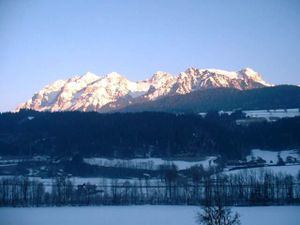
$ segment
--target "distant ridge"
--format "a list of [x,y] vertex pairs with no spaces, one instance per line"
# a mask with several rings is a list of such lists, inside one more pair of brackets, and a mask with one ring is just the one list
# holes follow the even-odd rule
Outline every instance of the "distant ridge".
[[90,72],[80,76],[76,76],[66,80],[60,80],[48,85],[35,94],[31,99],[17,107],[17,111],[21,109],[31,109],[39,111],[89,111],[108,112],[129,107],[131,105],[135,105],[144,103],[152,105],[152,101],[163,99],[170,96],[181,96],[198,91],[217,88],[227,88],[241,90],[246,90],[271,86],[270,84],[263,80],[260,74],[249,68],[246,68],[236,72],[227,71],[215,69],[203,69],[189,68],[175,77],[169,73],[161,71],[156,72],[150,79],[134,82],[115,72],[102,76],[98,76]]
[[300,108],[300,87],[289,85],[280,85],[278,86],[261,88],[241,91],[241,90],[230,88],[220,88],[201,90],[195,91],[185,95],[170,96],[156,100],[156,101],[130,105],[118,111],[125,112],[159,111],[170,112],[178,112],[176,113],[187,112],[192,113],[205,112],[215,110],[229,110],[240,109],[247,110],[270,109],[275,109]]

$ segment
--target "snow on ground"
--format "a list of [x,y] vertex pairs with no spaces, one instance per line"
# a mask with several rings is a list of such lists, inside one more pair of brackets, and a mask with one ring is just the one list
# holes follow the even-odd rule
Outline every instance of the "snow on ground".
[[272,165],[272,164],[276,164],[278,161],[278,153],[281,157],[285,162],[288,156],[295,158],[296,160],[300,160],[300,156],[297,150],[293,150],[277,151],[271,151],[258,149],[254,149],[251,151],[251,155],[247,156],[247,160],[248,162],[254,159],[255,160],[257,160],[259,157],[267,161],[266,162],[266,163]]
[[[136,178],[121,179],[111,178],[93,177],[71,177],[70,180],[73,184],[77,185],[86,184],[88,183],[94,185],[102,185],[106,184],[109,185],[116,182],[119,184],[123,184],[126,182],[132,183],[132,184],[136,182],[138,183],[141,182],[140,179]],[[156,183],[161,181],[159,179],[148,179],[149,184],[158,184]],[[141,181],[144,182],[144,181],[145,180]]]
[[0,164],[13,164],[17,163],[33,161],[38,162],[46,161],[51,157],[47,156],[35,156],[31,158],[30,157],[20,158],[22,157],[17,158],[19,157],[13,157],[11,158],[3,156],[0,156]]
[[282,118],[289,117],[293,117],[300,116],[300,112],[298,108],[297,110],[296,108],[294,109],[290,109],[284,110],[286,109],[267,110],[248,110],[244,111],[246,114],[246,116],[258,118],[258,117],[262,117],[268,119],[268,120],[273,117]]
[[241,172],[245,172],[245,171],[249,174],[259,174],[263,171],[271,171],[274,173],[279,173],[286,174],[294,176],[297,176],[300,171],[300,165],[288,165],[284,166],[270,166],[253,168],[241,169],[232,170],[224,172],[224,174],[230,175],[231,174],[237,174]]
[[[242,172],[246,172],[250,174],[258,174],[264,171],[270,171],[276,173],[288,174],[293,176],[297,176],[300,170],[300,159],[299,150],[292,150],[276,151],[272,151],[256,149],[251,150],[251,154],[246,157],[246,161],[251,163],[251,161],[255,162],[260,158],[266,161],[265,163],[259,165],[264,166],[262,167],[257,166],[256,168],[241,168],[233,169],[238,166],[228,166],[225,168],[223,173],[228,175],[232,174],[236,174]],[[277,166],[278,160],[278,154],[282,158],[286,165]],[[286,159],[289,158],[290,162]],[[246,167],[246,163],[244,166]]]
[[[254,118],[264,118],[268,120],[268,121],[272,121],[272,118],[288,118],[300,116],[300,112],[298,108],[294,108],[292,109],[282,109],[264,110],[243,110],[247,117]],[[225,113],[230,114],[234,112],[232,111],[221,111],[218,113]],[[199,115],[204,116],[208,113],[205,112],[200,112]]]
[[126,159],[119,159],[97,158],[85,158],[84,161],[85,162],[91,165],[105,166],[109,167],[110,166],[116,167],[137,168],[141,168],[146,169],[153,170],[158,168],[158,166],[163,165],[175,164],[178,168],[180,170],[187,169],[191,167],[192,166],[199,165],[203,165],[204,168],[215,165],[213,161],[217,158],[214,156],[209,156],[211,157],[207,157],[203,160],[195,161],[173,160],[165,160],[161,158],[137,158],[125,160]]
[[[293,108],[295,109],[283,109],[265,110],[243,110],[247,117],[256,118],[266,118],[267,120],[271,120],[271,118],[287,118],[293,117],[300,116],[300,112],[298,108]],[[234,111],[222,111],[222,113],[226,113],[230,114]]]
[[[64,207],[42,208],[0,208],[0,224],[3,225],[53,225],[86,225],[136,225],[196,225],[196,214],[200,209],[194,206],[101,206],[99,207]],[[300,220],[300,206],[271,206],[269,207],[235,207],[232,211],[237,211],[241,216],[241,225],[298,225]]]

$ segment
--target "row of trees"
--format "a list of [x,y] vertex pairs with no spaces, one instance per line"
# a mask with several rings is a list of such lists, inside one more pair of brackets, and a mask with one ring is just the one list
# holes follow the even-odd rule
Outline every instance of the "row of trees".
[[300,187],[299,183],[300,179],[292,176],[280,174],[274,174],[269,171],[262,171],[258,173],[241,173],[229,176],[225,175],[215,175],[192,179],[187,179],[183,176],[177,177],[173,170],[169,170],[165,177],[159,180],[142,179],[134,181],[119,181],[115,178],[109,182],[104,179],[99,179],[99,184],[84,184],[76,185],[68,179],[61,177],[54,179],[51,184],[46,184],[36,180],[32,180],[23,177],[7,178],[0,179],[0,206],[42,206],[83,205],[116,205],[139,204],[193,204],[214,205],[222,199],[223,205],[261,205],[284,204],[293,204],[300,203]]

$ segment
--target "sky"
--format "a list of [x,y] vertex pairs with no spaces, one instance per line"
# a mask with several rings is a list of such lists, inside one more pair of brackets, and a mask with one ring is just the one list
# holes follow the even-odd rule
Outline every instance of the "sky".
[[259,72],[266,81],[275,84],[300,84],[300,1],[296,0],[218,0],[169,0],[118,0],[109,0],[105,1],[97,0],[0,0],[0,112],[14,110],[17,105],[31,98],[33,94],[48,84],[60,79],[64,79],[90,71],[98,75],[102,75],[115,71],[125,76],[131,80],[141,80],[149,77],[158,70],[169,72],[176,75],[190,67],[201,68],[215,68],[236,71],[246,67],[250,67]]

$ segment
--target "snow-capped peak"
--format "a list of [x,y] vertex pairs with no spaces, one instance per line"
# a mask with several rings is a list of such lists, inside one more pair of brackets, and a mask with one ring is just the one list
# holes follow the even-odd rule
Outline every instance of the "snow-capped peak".
[[206,71],[210,73],[217,74],[221,75],[226,76],[231,79],[237,79],[238,77],[236,72],[232,71],[228,71],[217,69],[206,69]]
[[152,81],[157,80],[158,80],[162,78],[163,77],[171,77],[173,76],[169,73],[164,71],[157,71],[157,72],[153,74],[150,80],[154,80]]
[[112,72],[108,74],[104,77],[110,79],[117,79],[126,78],[124,77],[120,74],[116,72]]
[[99,79],[101,77],[99,77],[93,73],[89,72],[88,72],[84,74],[79,78],[81,79],[87,82],[87,83],[94,82],[94,81]]
[[149,81],[150,85],[154,86],[156,88],[160,87],[166,83],[167,82],[174,79],[174,78],[170,73],[162,71],[157,71],[150,79]]
[[232,71],[228,71],[219,69],[209,68],[202,69],[198,69],[191,67],[184,72],[185,73],[189,75],[206,76],[204,75],[210,74],[212,76],[216,75],[220,75],[225,76],[231,79],[237,79],[238,77],[237,72]]
[[251,80],[255,82],[263,84],[265,86],[270,86],[272,85],[268,83],[263,80],[261,75],[259,73],[248,67],[246,68],[245,68],[237,72],[238,76],[242,79],[249,80]]
[[260,73],[258,73],[252,69],[247,67],[248,68],[245,68],[237,72],[242,78],[245,77],[251,78],[254,79],[261,79],[261,76],[258,74]]
[[98,76],[90,72],[65,80],[59,80],[45,87],[34,95],[30,100],[20,105],[17,109],[26,108],[41,111],[61,111],[65,110],[100,111],[106,106],[105,110],[110,107],[115,108],[121,105],[125,106],[135,101],[151,101],[168,95],[185,94],[202,89],[221,87],[237,88],[241,90],[271,86],[263,80],[259,73],[250,68],[246,68],[236,72],[214,69],[199,69],[191,67],[184,71],[186,72],[181,72],[178,76],[174,76],[167,72],[159,71],[153,74],[151,78],[142,81],[136,82],[131,81],[117,72],[113,72],[103,76]]

